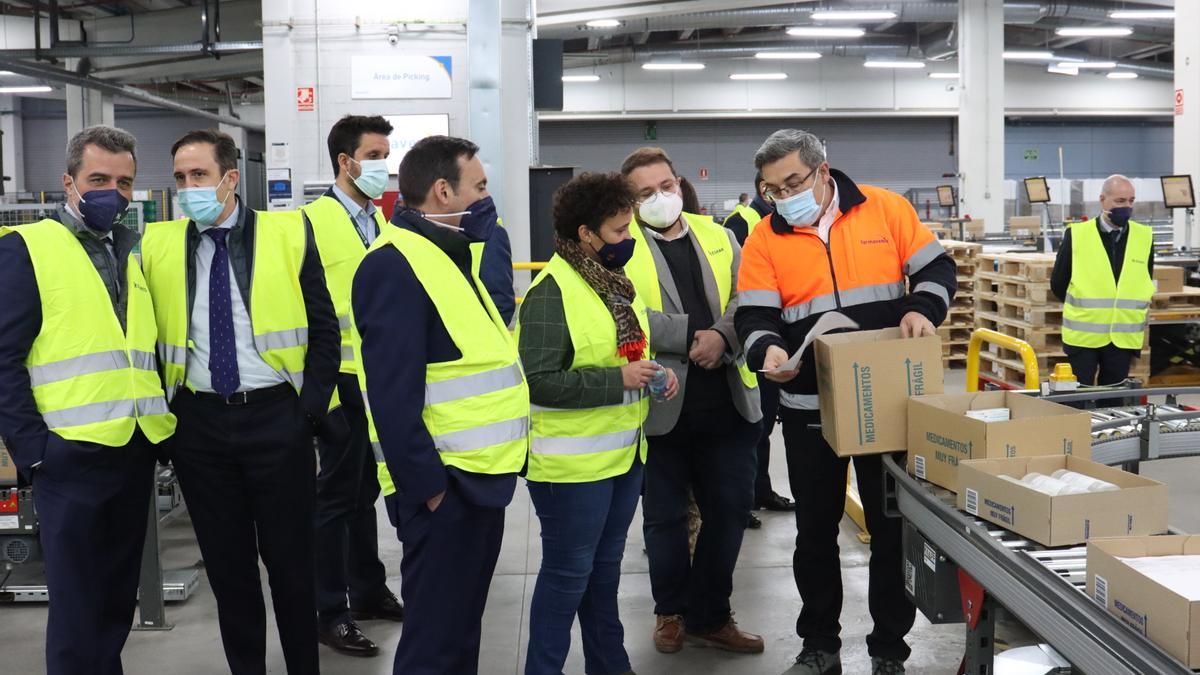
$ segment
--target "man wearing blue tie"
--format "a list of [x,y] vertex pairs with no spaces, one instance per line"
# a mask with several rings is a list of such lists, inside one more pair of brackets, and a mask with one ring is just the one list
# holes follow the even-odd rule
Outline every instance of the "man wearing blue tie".
[[158,357],[171,410],[180,419],[179,432],[168,451],[178,475],[217,604],[220,630],[230,671],[235,675],[265,673],[266,617],[258,565],[260,555],[269,573],[272,599],[288,674],[318,673],[313,527],[315,484],[314,434],[331,439],[347,434],[340,409],[329,410],[338,371],[341,344],[338,325],[311,230],[298,212],[257,212],[244,207],[236,195],[238,151],[231,137],[215,130],[190,131],[172,147],[174,174],[184,219],[148,224],[141,253],[158,325]]

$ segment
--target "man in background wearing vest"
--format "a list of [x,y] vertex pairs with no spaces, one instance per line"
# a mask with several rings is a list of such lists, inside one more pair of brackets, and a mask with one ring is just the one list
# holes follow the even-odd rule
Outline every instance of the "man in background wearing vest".
[[132,623],[157,450],[154,446],[173,434],[176,421],[167,408],[154,357],[156,331],[150,295],[133,251],[140,235],[119,224],[132,196],[136,166],[134,137],[120,129],[94,125],[73,136],[67,148],[67,172],[62,176],[66,202],[53,218],[27,225],[0,228],[0,284],[6,295],[0,306],[0,433],[23,476],[32,480],[50,598],[46,640],[46,671],[51,675],[117,675],[122,672],[121,653]]
[[[792,571],[803,603],[795,628],[804,646],[790,675],[823,675],[842,672],[840,626],[843,599],[838,537],[845,504],[845,479],[850,458],[838,457],[822,436],[816,371],[810,345],[797,369],[780,370],[824,312],[838,309],[866,331],[898,326],[903,337],[932,336],[945,317],[957,286],[955,265],[906,199],[888,190],[858,183],[829,166],[821,139],[798,129],[782,129],[769,136],[754,156],[775,209],[753,232],[745,245],[739,275],[739,304],[735,321],[750,367],[781,383],[780,406],[790,483],[796,503],[797,537]],[[900,520],[887,518],[883,510],[882,463],[880,454],[853,457],[855,474],[871,539],[867,601],[874,626],[865,639],[874,675],[902,674],[910,649],[904,640],[915,619],[915,607],[905,594]]]
[[337,378],[340,344],[337,322],[312,234],[299,212],[257,212],[243,206],[235,192],[239,182],[238,151],[231,136],[212,129],[186,133],[172,148],[174,175],[184,219],[148,224],[141,254],[157,316],[159,352],[169,402],[180,423],[170,450],[217,604],[221,635],[229,668],[234,675],[265,672],[266,620],[258,563],[260,554],[269,574],[273,605],[288,674],[318,673],[314,554],[315,461],[312,443],[314,429],[331,443],[344,442],[347,431],[339,409],[327,415]]
[[406,205],[393,216],[392,225],[367,254],[353,280],[351,299],[359,382],[366,402],[370,434],[379,464],[378,474],[389,516],[403,545],[401,593],[407,613],[394,664],[394,673],[462,675],[477,673],[483,611],[503,537],[505,508],[510,502],[529,449],[529,397],[516,346],[478,274],[483,249],[498,221],[476,145],[464,139],[436,135],[417,142],[405,156],[399,170],[399,187]]
[[1063,333],[1064,350],[1075,375],[1083,386],[1117,384],[1128,378],[1132,359],[1138,356],[1144,343],[1144,332],[1149,304],[1155,289],[1153,281],[1153,237],[1151,228],[1131,220],[1135,195],[1133,183],[1122,175],[1112,175],[1104,181],[1100,196],[1101,216],[1071,225],[1065,234],[1052,271],[1051,291],[1064,302]]
[[[757,446],[758,463],[755,484],[755,508],[773,511],[794,511],[795,505],[791,500],[774,492],[769,473],[771,438],[777,421],[779,402],[779,384],[763,377],[761,373],[757,374],[763,416],[762,427]],[[760,221],[772,212],[772,207],[764,195],[764,183],[761,171],[757,171],[754,179],[755,196],[748,205],[739,204],[731,215],[726,218],[724,226],[734,233],[740,246],[744,246],[746,239]]]
[[341,366],[336,387],[350,431],[348,443],[319,442],[320,468],[317,479],[316,524],[317,597],[320,641],[339,652],[359,656],[375,656],[379,647],[362,633],[354,619],[403,620],[403,607],[386,585],[386,570],[379,558],[375,502],[379,495],[375,461],[370,446],[366,415],[357,379],[350,327],[350,293],[353,276],[371,244],[389,224],[372,200],[380,198],[387,187],[390,123],[382,117],[346,116],[333,125],[326,142],[337,181],[326,193],[302,210],[313,232],[341,330]]
[[[643,505],[645,537],[657,620],[652,637],[658,652],[677,653],[686,641],[740,653],[760,653],[764,647],[762,637],[739,630],[729,607],[733,573],[752,506],[760,410],[755,377],[745,368],[733,323],[740,249],[731,233],[708,217],[683,212],[678,177],[667,154],[660,148],[640,148],[626,158],[620,172],[630,181],[640,203],[630,232],[639,243],[625,271],[648,308],[652,352],[659,364],[676,372],[681,395],[669,401],[653,403],[645,428],[648,444]],[[694,556],[689,556],[687,518],[689,490],[693,493],[702,518]]]

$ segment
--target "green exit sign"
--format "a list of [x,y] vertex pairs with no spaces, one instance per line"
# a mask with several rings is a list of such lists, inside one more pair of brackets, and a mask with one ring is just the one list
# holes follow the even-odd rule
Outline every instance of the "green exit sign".
[[1039,157],[1039,153],[1038,149],[1024,149],[1024,159],[1028,161],[1036,161]]

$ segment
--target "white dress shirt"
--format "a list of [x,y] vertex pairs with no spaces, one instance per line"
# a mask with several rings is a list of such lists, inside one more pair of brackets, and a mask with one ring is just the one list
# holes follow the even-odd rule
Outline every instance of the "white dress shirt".
[[[187,381],[192,390],[204,392],[213,392],[209,362],[209,295],[210,269],[216,246],[210,237],[202,233],[214,226],[205,227],[196,223],[201,236],[195,255],[195,295],[189,331],[187,369]],[[239,392],[271,387],[285,382],[284,378],[264,361],[254,345],[251,319],[241,295],[230,255],[230,289],[236,345],[236,356],[240,381]],[[239,203],[231,215],[215,227],[230,230],[236,225],[243,206]]]
[[375,219],[376,205],[369,199],[365,207],[361,207],[347,194],[335,184],[332,188],[334,194],[346,209],[365,244],[369,247],[378,236],[378,228]]

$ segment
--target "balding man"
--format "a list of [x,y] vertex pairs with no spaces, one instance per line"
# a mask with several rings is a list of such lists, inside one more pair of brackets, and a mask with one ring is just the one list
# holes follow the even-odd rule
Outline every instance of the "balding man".
[[1150,227],[1131,220],[1136,191],[1131,181],[1122,175],[1114,175],[1105,180],[1100,197],[1101,215],[1088,221],[1073,224],[1066,232],[1052,272],[1051,291],[1064,302],[1063,338],[1064,348],[1073,371],[1082,385],[1121,383],[1127,378],[1132,360],[1142,349],[1148,308],[1155,289],[1153,281],[1153,233]]

